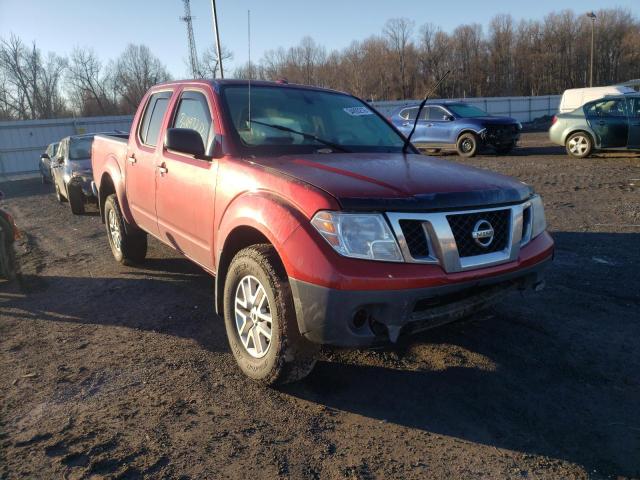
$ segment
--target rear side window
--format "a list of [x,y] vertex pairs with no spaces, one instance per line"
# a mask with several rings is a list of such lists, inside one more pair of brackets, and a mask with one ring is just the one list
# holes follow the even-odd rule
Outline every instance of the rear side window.
[[139,131],[140,140],[145,144],[151,146],[155,146],[156,144],[162,121],[162,120],[167,109],[169,100],[171,96],[171,92],[158,92],[160,93],[153,94],[148,101]]
[[182,94],[174,118],[173,127],[178,128],[185,128],[194,130],[199,133],[206,149],[210,136],[212,123],[212,119],[208,104],[204,95],[199,92],[187,91]]
[[622,117],[626,116],[623,99],[606,99],[608,100],[599,101],[587,106],[587,115],[593,117]]

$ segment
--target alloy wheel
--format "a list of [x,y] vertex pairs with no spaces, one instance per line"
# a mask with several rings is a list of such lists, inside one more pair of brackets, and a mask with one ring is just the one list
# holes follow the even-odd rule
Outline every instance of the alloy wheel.
[[234,305],[236,328],[242,344],[247,352],[254,358],[263,358],[270,349],[272,334],[272,320],[271,309],[265,289],[256,277],[248,275],[241,279],[236,289]]
[[112,208],[108,213],[108,217],[109,233],[114,247],[119,253],[121,250],[121,234],[120,227],[116,213]]
[[573,154],[577,156],[582,156],[588,151],[589,147],[589,140],[583,135],[577,135],[570,139],[568,144],[569,148],[569,151]]

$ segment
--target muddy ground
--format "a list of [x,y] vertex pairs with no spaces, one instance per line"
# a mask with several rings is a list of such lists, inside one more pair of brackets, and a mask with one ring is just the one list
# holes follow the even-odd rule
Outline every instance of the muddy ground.
[[357,479],[490,478],[603,478],[640,477],[640,156],[602,155],[585,160],[569,159],[562,150],[545,144],[543,134],[526,135],[520,150],[510,157],[481,156],[464,162],[513,175],[533,185],[545,198],[549,225],[557,244],[556,260],[548,273],[547,290],[523,298],[517,293],[487,312],[404,341],[394,349],[374,351],[327,350],[311,376],[303,382],[278,389],[256,387],[240,373],[228,349],[222,321],[213,314],[212,278],[156,241],[151,241],[149,258],[141,268],[126,268],[113,261],[97,212],[74,217],[67,206],[57,204],[51,188],[29,179],[0,184],[8,197],[2,205],[14,215],[26,236],[16,245],[22,273],[21,283],[0,285],[0,478],[348,478]]

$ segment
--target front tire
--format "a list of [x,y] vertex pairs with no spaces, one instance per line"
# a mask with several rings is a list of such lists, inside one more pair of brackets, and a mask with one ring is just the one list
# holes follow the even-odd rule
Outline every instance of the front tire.
[[85,213],[85,200],[84,195],[81,189],[77,186],[72,185],[68,185],[67,189],[69,205],[72,213],[75,215],[80,215]]
[[55,187],[55,193],[58,203],[62,203],[66,201],[66,199],[61,193],[58,185],[57,182],[54,181]]
[[584,158],[589,156],[593,149],[593,142],[589,134],[585,132],[576,132],[568,137],[565,143],[567,154],[575,158]]
[[241,370],[249,377],[265,385],[290,383],[306,377],[312,370],[316,362],[319,347],[307,341],[299,332],[290,285],[285,271],[273,247],[267,244],[261,244],[246,248],[237,253],[230,265],[226,277],[224,288],[224,314],[225,326],[231,350]]
[[124,265],[130,265],[140,263],[146,258],[147,247],[147,234],[141,230],[131,231],[131,226],[129,232],[125,227],[125,223],[122,215],[120,209],[116,195],[112,194],[106,199],[104,207],[105,223],[109,242],[114,258],[120,263]]
[[475,156],[477,152],[478,148],[478,139],[476,135],[469,132],[465,133],[459,137],[456,145],[456,149],[458,154],[463,157],[469,158]]

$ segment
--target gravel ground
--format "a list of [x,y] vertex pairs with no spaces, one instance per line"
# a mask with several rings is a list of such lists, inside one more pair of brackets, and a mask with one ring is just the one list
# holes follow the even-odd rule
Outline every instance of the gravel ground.
[[631,478],[640,476],[640,268],[640,156],[603,154],[586,160],[570,160],[561,150],[545,143],[544,134],[527,134],[519,150],[509,157],[483,156],[463,162],[513,175],[533,185],[545,198],[549,226],[557,243],[556,260],[548,272],[547,290],[523,298],[517,293],[489,311],[406,340],[392,349],[371,351],[326,350],[315,371],[303,382],[278,389],[256,387],[240,373],[228,349],[222,321],[213,314],[212,278],[158,242],[151,240],[149,258],[141,268],[127,268],[113,262],[103,227],[95,211],[74,218],[67,206],[57,204],[51,189],[31,179],[0,184],[7,196],[2,206],[12,213],[26,234],[17,246],[22,275],[20,283],[0,285],[0,478],[356,478],[360,479],[489,478]]

